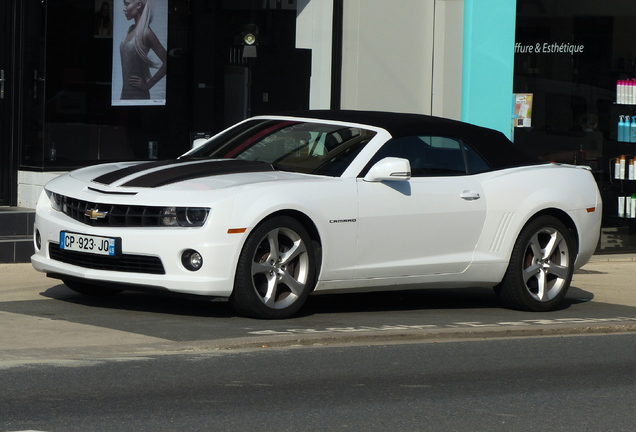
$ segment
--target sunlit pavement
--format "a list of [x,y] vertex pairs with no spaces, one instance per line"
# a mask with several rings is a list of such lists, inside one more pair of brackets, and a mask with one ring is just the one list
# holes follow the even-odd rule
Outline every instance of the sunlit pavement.
[[456,338],[514,337],[636,331],[636,286],[633,282],[636,268],[636,254],[597,255],[575,275],[564,309],[547,313],[529,313],[500,308],[491,289],[453,290],[426,290],[392,293],[313,296],[297,317],[280,321],[251,320],[235,316],[227,303],[211,303],[150,294],[128,293],[108,299],[95,299],[78,295],[56,280],[34,270],[30,264],[1,264],[0,271],[2,281],[0,289],[0,361],[19,361],[58,358],[106,357],[205,350],[305,345],[402,342]]

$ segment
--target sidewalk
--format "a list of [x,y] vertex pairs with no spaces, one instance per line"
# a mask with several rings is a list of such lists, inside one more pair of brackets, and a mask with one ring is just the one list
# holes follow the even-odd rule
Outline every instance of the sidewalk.
[[[323,332],[317,334],[278,336],[256,336],[227,339],[210,336],[210,340],[185,345],[156,337],[52,318],[39,314],[22,314],[0,311],[0,361],[36,361],[44,356],[48,358],[72,358],[90,355],[125,355],[155,351],[176,352],[187,350],[204,350],[299,345],[319,345],[356,342],[365,343],[384,343],[388,341],[402,341],[468,338],[513,337],[636,331],[636,254],[594,256],[590,262],[574,275],[569,295],[584,302],[590,301],[621,310],[619,319],[592,321],[569,320],[560,316],[548,325],[518,327],[514,325],[482,328],[445,328],[425,329],[421,331],[405,330],[376,333],[369,331],[348,334]],[[52,296],[58,300],[77,295],[65,288],[59,280],[49,278],[33,269],[31,264],[0,264],[0,303],[15,302],[50,301]],[[28,308],[28,304],[20,306]]]
[[636,307],[636,254],[609,254],[607,255],[596,255],[581,269],[574,276],[571,286],[590,292],[594,295],[593,301],[627,306]]

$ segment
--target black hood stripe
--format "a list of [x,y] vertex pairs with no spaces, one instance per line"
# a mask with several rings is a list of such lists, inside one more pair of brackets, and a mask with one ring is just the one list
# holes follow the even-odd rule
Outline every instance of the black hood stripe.
[[229,159],[227,160],[217,160],[200,163],[185,163],[150,172],[135,178],[123,184],[122,186],[129,187],[137,187],[152,188],[187,180],[217,175],[243,173],[256,172],[269,172],[274,171],[273,165],[267,163]]
[[165,160],[161,161],[156,161],[143,163],[124,168],[107,173],[92,180],[102,184],[109,185],[128,176],[151,169],[167,165],[172,165],[180,162],[178,160]]

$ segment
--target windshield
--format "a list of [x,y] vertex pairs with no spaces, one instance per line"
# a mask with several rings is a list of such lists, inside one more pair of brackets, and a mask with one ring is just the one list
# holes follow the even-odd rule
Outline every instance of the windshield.
[[266,162],[273,165],[277,169],[299,172],[335,176],[341,175],[350,163],[369,140],[375,136],[375,132],[360,128],[300,121],[278,120],[253,120],[237,126],[214,138],[183,158],[201,158],[222,159],[231,158],[241,160]]

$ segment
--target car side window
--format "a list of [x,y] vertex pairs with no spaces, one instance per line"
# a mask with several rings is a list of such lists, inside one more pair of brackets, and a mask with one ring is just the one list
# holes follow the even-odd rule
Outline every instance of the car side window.
[[479,173],[487,171],[491,169],[488,163],[470,146],[464,143],[464,149],[468,171],[468,172],[472,174]]
[[443,175],[466,174],[466,166],[460,142],[456,139],[444,137],[431,136],[429,137],[416,137],[423,142],[420,146],[421,155],[415,161],[415,166],[411,168],[413,176]]
[[489,169],[488,164],[469,146],[458,139],[438,136],[409,136],[392,140],[384,145],[371,161],[371,165],[386,157],[396,157],[408,159],[410,163],[412,177],[418,177],[448,175],[460,175],[485,171]]

